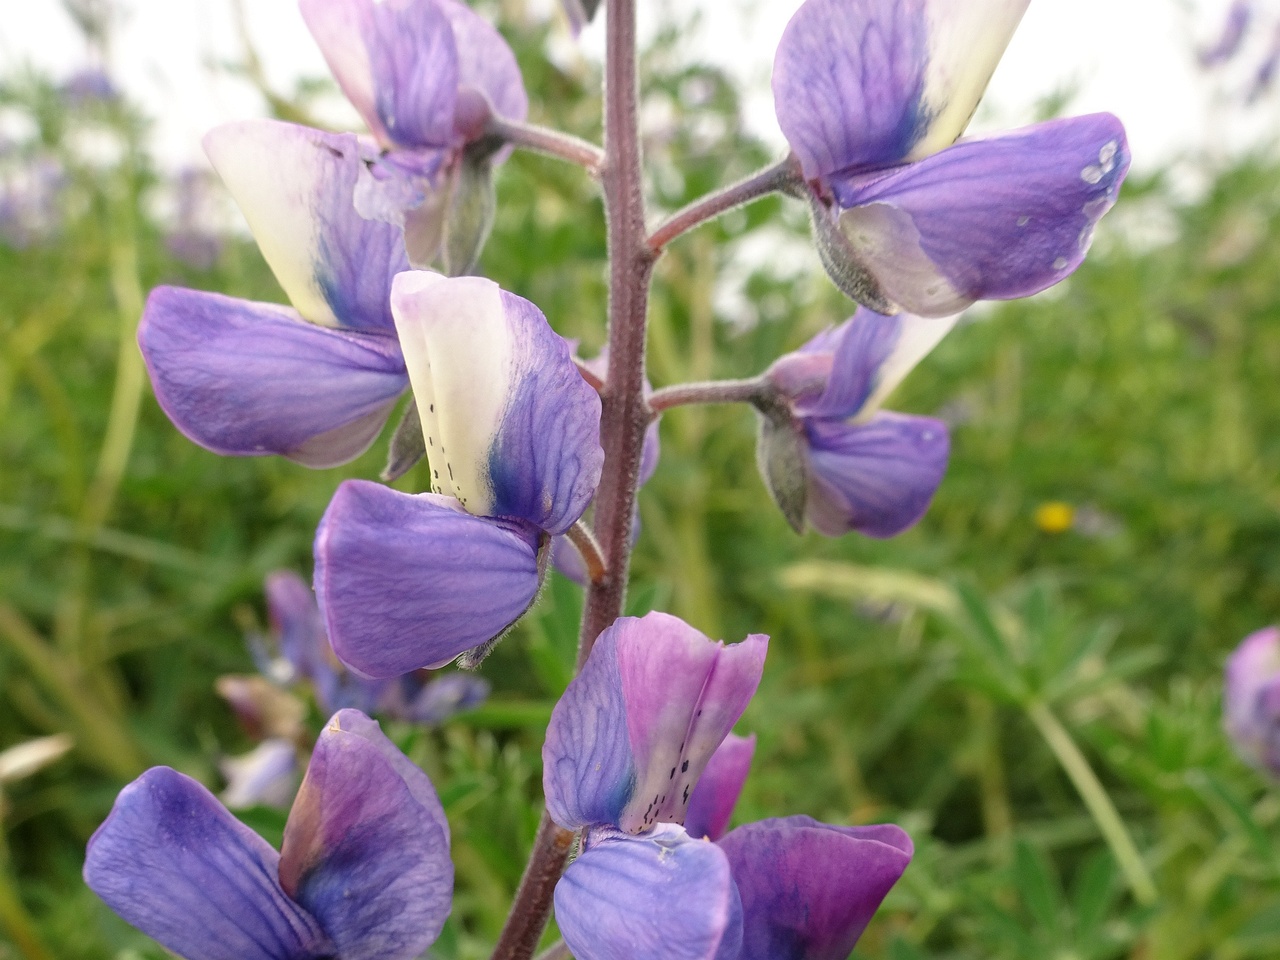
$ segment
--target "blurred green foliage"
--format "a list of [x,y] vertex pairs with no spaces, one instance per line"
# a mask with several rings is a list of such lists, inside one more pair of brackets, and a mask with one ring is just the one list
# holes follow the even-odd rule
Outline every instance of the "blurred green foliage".
[[[739,819],[802,813],[837,822],[897,821],[913,833],[917,858],[858,948],[863,957],[1192,960],[1280,956],[1280,796],[1232,755],[1219,730],[1220,662],[1242,635],[1280,616],[1280,163],[1259,158],[1204,172],[1211,186],[1197,201],[1176,203],[1161,177],[1130,183],[1085,266],[1068,282],[1038,299],[978,309],[907,382],[891,406],[945,416],[953,425],[952,468],[924,522],[894,542],[793,536],[755,477],[753,414],[738,408],[677,409],[664,418],[662,468],[644,492],[631,608],[671,610],[713,636],[772,635],[764,684],[739,728],[760,736]],[[261,579],[276,566],[309,570],[312,531],[339,478],[377,475],[381,445],[344,469],[314,473],[278,459],[226,460],[191,445],[152,401],[132,338],[143,295],[157,283],[176,283],[269,301],[282,296],[252,243],[229,236],[206,269],[174,257],[171,222],[155,213],[175,186],[148,161],[145,122],[121,102],[69,102],[44,80],[26,75],[0,83],[0,108],[31,118],[33,137],[5,147],[4,165],[52,160],[64,177],[51,230],[0,246],[0,749],[46,733],[69,731],[77,745],[68,758],[0,790],[0,958],[159,958],[161,951],[101,906],[79,880],[84,844],[122,785],[149,764],[169,763],[217,788],[216,759],[248,745],[211,687],[218,674],[252,670],[242,630],[262,618]],[[551,705],[571,675],[580,591],[557,575],[537,609],[484,666],[497,691],[490,703],[438,731],[390,730],[437,783],[453,825],[458,897],[439,955],[482,958],[503,919],[539,815],[541,736]],[[806,247],[804,211],[775,197],[681,238],[658,266],[649,373],[654,384],[750,374],[850,312]],[[604,341],[605,257],[601,202],[586,176],[551,159],[518,153],[499,173],[499,213],[482,271],[535,302],[590,355]],[[717,70],[693,65],[673,26],[644,55],[650,200],[667,211],[774,159],[743,127],[739,94]],[[599,77],[586,65],[561,68],[543,55],[551,29],[509,0],[498,17],[521,58],[536,120],[598,139]],[[283,815],[258,809],[245,817],[277,842]],[[408,491],[426,487],[421,466],[397,483]]]

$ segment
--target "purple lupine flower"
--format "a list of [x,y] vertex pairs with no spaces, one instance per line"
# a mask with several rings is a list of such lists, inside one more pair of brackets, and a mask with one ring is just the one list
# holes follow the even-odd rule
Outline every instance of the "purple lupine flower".
[[96,104],[106,104],[118,101],[121,97],[119,89],[106,71],[99,67],[86,67],[76,72],[60,85],[59,91],[71,107],[80,107]]
[[727,735],[759,683],[768,638],[755,634],[736,646],[714,643],[675,617],[654,612],[640,619],[622,618],[601,634],[581,674],[573,680],[553,712],[544,748],[544,788],[551,817],[565,829],[584,830],[582,850],[555,887],[556,920],[568,946],[579,960],[654,960],[673,956],[714,960],[832,960],[846,956],[911,856],[911,841],[896,826],[835,827],[803,817],[760,821],[723,834],[750,763],[754,741]]
[[[300,0],[302,15],[344,93],[367,124],[377,144],[356,191],[355,202],[362,215],[403,226],[410,256],[417,267],[433,263],[448,229],[448,194],[457,188],[465,148],[483,138],[486,122],[493,114],[520,121],[527,116],[528,100],[513,52],[493,26],[458,0]],[[504,149],[491,159],[500,160],[509,150]]]
[[459,673],[433,675],[420,671],[389,679],[373,680],[357,675],[344,667],[332,651],[315,595],[305,581],[293,571],[281,570],[267,575],[266,593],[273,640],[254,644],[260,647],[274,647],[279,655],[261,657],[260,670],[287,685],[302,682],[310,683],[321,710],[329,714],[349,707],[365,713],[422,725],[439,725],[457,713],[478,706],[489,696],[490,684],[480,677]]
[[221,235],[211,226],[210,208],[213,200],[210,195],[211,177],[204,169],[186,168],[178,173],[172,185],[176,202],[172,228],[165,238],[165,245],[170,254],[180,261],[198,270],[210,270],[216,263],[223,246]]
[[408,381],[388,303],[392,277],[408,267],[400,229],[361,218],[352,206],[352,192],[363,165],[361,144],[353,134],[331,134],[277,121],[261,120],[224,124],[205,136],[205,151],[243,210],[262,252],[295,309],[162,285],[151,292],[137,335],[158,402],[181,432],[198,444],[221,454],[249,456],[279,454],[314,468],[332,466],[356,457],[372,443]]
[[575,367],[568,345],[533,304],[480,277],[447,278],[417,270],[397,276],[390,298],[423,430],[433,493],[413,496],[359,480],[341,484],[322,520],[315,540],[316,589],[334,651],[345,664],[367,677],[390,677],[424,666],[440,666],[467,652],[463,665],[474,665],[533,602],[544,575],[549,537],[565,532],[580,517],[594,495],[604,459],[599,442],[600,398]]
[[1228,659],[1225,668],[1224,709],[1224,727],[1238,754],[1251,765],[1280,777],[1280,628],[1269,627],[1249,635]]
[[355,710],[335,714],[319,739],[287,822],[280,854],[231,815],[201,784],[167,767],[152,768],[122,791],[111,813],[89,842],[84,870],[85,882],[120,916],[186,960],[412,960],[434,941],[450,911],[453,875],[447,822],[431,781],[382,734],[377,724]]
[[1233,58],[1240,48],[1253,17],[1255,4],[1254,0],[1235,0],[1229,8],[1218,39],[1213,45],[1200,51],[1198,57],[1200,65],[1205,68],[1213,68],[1221,65]]
[[949,431],[941,420],[880,410],[883,400],[954,325],[956,318],[924,318],[906,314],[886,316],[861,307],[848,321],[815,337],[795,352],[779,358],[765,374],[782,401],[761,412],[758,457],[766,484],[790,524],[800,533],[806,522],[822,534],[836,537],[854,530],[879,539],[894,536],[915,524],[925,512],[945,473],[949,452]]
[[962,134],[1029,0],[985,0],[961,4],[945,0],[806,0],[787,26],[777,51],[772,82],[777,117],[807,180],[816,241],[830,276],[850,298],[885,314],[904,310],[924,316],[953,315],[978,299],[1009,299],[1037,293],[1068,276],[1082,261],[1099,218],[1113,205],[1130,160],[1122,124],[1109,113],[1051,121],[994,137],[955,141]]

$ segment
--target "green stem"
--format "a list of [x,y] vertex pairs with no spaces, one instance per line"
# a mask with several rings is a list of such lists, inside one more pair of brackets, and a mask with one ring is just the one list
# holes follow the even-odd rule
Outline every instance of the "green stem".
[[1028,716],[1046,741],[1082,798],[1092,817],[1109,845],[1136,900],[1143,906],[1154,904],[1158,898],[1158,891],[1140,853],[1109,796],[1084,755],[1066,729],[1045,703],[1035,700],[1026,706]]

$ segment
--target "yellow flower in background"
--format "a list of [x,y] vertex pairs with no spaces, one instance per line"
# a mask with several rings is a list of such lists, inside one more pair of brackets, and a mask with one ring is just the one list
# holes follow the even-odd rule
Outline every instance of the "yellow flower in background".
[[1070,504],[1060,501],[1049,501],[1038,505],[1034,517],[1036,526],[1042,531],[1049,534],[1061,534],[1071,529],[1075,518],[1075,510]]

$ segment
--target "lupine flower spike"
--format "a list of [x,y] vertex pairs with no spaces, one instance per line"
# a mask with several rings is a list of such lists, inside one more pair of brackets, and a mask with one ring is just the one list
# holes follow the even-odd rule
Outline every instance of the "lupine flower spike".
[[201,784],[167,767],[152,768],[123,790],[110,815],[90,840],[84,870],[85,882],[120,916],[186,960],[414,960],[436,939],[450,911],[453,879],[447,822],[431,782],[364,715],[350,709],[334,716],[320,737],[286,825],[280,854],[237,820]]
[[423,666],[439,666],[467,652],[464,665],[476,664],[534,600],[544,575],[550,540],[576,523],[595,493],[604,457],[599,442],[600,396],[579,374],[568,347],[533,304],[480,277],[448,279],[425,271],[397,276],[391,299],[425,437],[433,493],[410,496],[370,482],[348,481],[341,485],[321,522],[315,542],[316,589],[334,651],[345,664],[370,677],[390,677]]
[[803,171],[820,253],[832,279],[851,299],[882,313],[908,312],[933,317],[955,314],[978,299],[1008,299],[1031,295],[1065,278],[1080,264],[1091,242],[1095,223],[1114,203],[1130,161],[1123,127],[1113,115],[1101,114],[1046,122],[994,137],[956,141],[964,129],[1030,0],[806,0],[787,26],[776,54],[772,83],[778,121]]
[[544,788],[551,817],[565,829],[585,830],[581,853],[566,871],[555,890],[556,918],[567,945],[579,960],[656,960],[673,956],[711,960],[834,960],[845,957],[911,856],[911,841],[895,826],[833,827],[802,817],[763,821],[723,834],[750,763],[754,741],[728,734],[759,683],[768,639],[754,634],[738,645],[715,643],[674,617],[653,612],[641,619],[623,618],[601,634],[585,666],[555,708],[544,748]]

